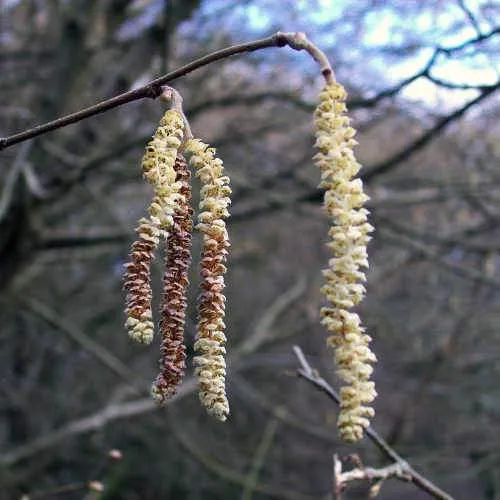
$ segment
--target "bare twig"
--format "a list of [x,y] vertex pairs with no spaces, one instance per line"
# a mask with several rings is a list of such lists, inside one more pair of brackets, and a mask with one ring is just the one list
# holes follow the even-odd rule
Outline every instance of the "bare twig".
[[[221,479],[228,482],[241,486],[245,486],[247,477],[245,475],[229,467],[224,463],[206,454],[199,446],[195,439],[188,435],[180,426],[176,426],[175,421],[171,422],[175,431],[171,434],[181,446],[188,452],[191,457]],[[271,498],[280,498],[286,500],[313,500],[317,498],[291,489],[284,489],[266,484],[258,483],[254,485],[254,491],[265,495]]]
[[240,394],[243,400],[253,406],[258,405],[261,409],[280,421],[284,425],[299,430],[309,436],[331,443],[337,443],[336,437],[331,433],[331,429],[323,428],[315,423],[313,424],[302,420],[296,416],[285,406],[265,397],[258,389],[253,386],[242,376],[237,374],[232,374],[232,384],[236,389],[235,393]]
[[[0,458],[0,465],[5,466],[10,466],[43,450],[59,443],[70,437],[101,429],[109,423],[118,419],[128,418],[150,412],[157,408],[152,398],[148,397],[118,404],[113,403],[86,417],[75,420],[60,428],[41,436],[34,440],[13,450],[2,454]],[[177,395],[173,397],[171,401],[181,398],[192,392],[195,388],[195,383],[193,379],[183,384]]]
[[305,278],[301,277],[291,288],[287,290],[272,303],[261,316],[254,329],[254,333],[241,343],[235,352],[235,356],[243,356],[250,352],[255,352],[258,346],[259,346],[271,337],[271,329],[277,318],[282,314],[297,300],[303,295],[306,289],[307,283]]
[[58,495],[79,492],[83,490],[88,490],[89,483],[85,482],[78,482],[64,485],[49,489],[41,490],[33,492],[28,495],[23,495],[19,500],[37,500],[43,498],[50,497]]
[[476,98],[469,101],[452,113],[442,118],[430,129],[413,142],[407,145],[400,151],[387,160],[385,160],[378,164],[366,169],[366,171],[362,176],[363,180],[368,181],[381,174],[392,170],[398,165],[412,156],[414,152],[420,149],[429,143],[449,124],[457,120],[466,113],[466,111],[484,100],[500,88],[500,81],[493,85],[493,86],[483,89]]
[[406,469],[401,463],[397,463],[378,469],[367,467],[359,466],[344,472],[342,470],[342,463],[337,454],[334,454],[334,499],[340,499],[342,492],[350,481],[363,480],[376,483],[370,489],[370,498],[377,495],[384,481],[392,477],[405,481],[411,481],[411,477]]
[[[241,53],[250,52],[266,48],[288,46],[296,50],[305,50],[313,59],[319,63],[321,71],[327,83],[331,83],[333,79],[333,72],[325,54],[308,39],[304,33],[289,33],[277,32],[272,36],[251,42],[232,46],[209,54],[162,76],[138,88],[121,94],[84,109],[52,121],[0,139],[0,150],[46,133],[80,121],[130,102],[146,98],[158,98],[162,93],[162,86],[195,70],[212,63]],[[459,45],[447,48],[438,47],[423,70],[403,82],[391,90],[385,91],[372,101],[377,103],[380,98],[392,95],[402,88],[418,78],[430,76],[430,71],[440,53],[448,55],[465,48],[493,37],[500,32],[498,27],[487,33],[466,41]],[[481,98],[496,90],[497,85],[490,87],[482,87]]]
[[264,48],[289,46],[296,50],[304,50],[320,64],[322,74],[327,82],[331,81],[333,74],[328,60],[323,52],[308,40],[304,33],[288,33],[278,32],[270,37],[247,43],[232,46],[209,54],[156,79],[145,85],[66,116],[4,138],[0,138],[0,151],[13,145],[80,121],[90,117],[107,111],[130,102],[146,98],[158,98],[163,92],[162,86],[195,70],[211,63],[237,54],[259,50]]
[[287,43],[290,47],[296,50],[306,50],[316,62],[320,65],[322,74],[328,84],[333,83],[334,79],[333,71],[326,55],[308,39],[304,32],[302,33],[282,33],[282,35],[286,37]]
[[338,454],[334,454],[333,459],[333,500],[342,500],[342,483],[339,483],[338,480],[339,477],[342,472],[342,465],[337,455]]
[[466,40],[460,44],[452,47],[445,48],[441,47],[435,50],[448,54],[451,54],[455,52],[458,52],[464,49],[474,45],[485,41],[499,34],[500,34],[500,26],[497,26],[487,33],[483,33],[475,38],[470,39]]
[[19,298],[20,302],[30,311],[69,337],[83,348],[95,356],[102,364],[115,373],[124,380],[138,392],[141,393],[145,392],[147,385],[139,382],[138,378],[127,366],[104,347],[66,320],[45,304],[33,298]]
[[[434,141],[447,126],[459,120],[468,110],[477,105],[500,89],[500,81],[490,86],[483,87],[478,96],[467,102],[461,107],[438,120],[436,124],[412,142],[406,145],[399,151],[386,160],[372,166],[367,166],[364,173],[361,174],[361,179],[368,183],[380,175],[385,174],[396,169],[418,151]],[[255,207],[251,207],[240,212],[234,213],[232,217],[232,222],[239,222],[246,221],[281,210],[292,205],[296,205],[299,203],[315,203],[322,202],[324,195],[321,190],[314,188],[294,198],[289,198],[285,200],[270,199],[266,204]],[[388,91],[387,94],[380,93],[377,99],[384,95],[392,95],[392,91]],[[417,78],[412,77],[412,81]]]
[[279,423],[279,420],[275,417],[269,419],[264,431],[260,442],[256,450],[252,463],[251,468],[246,478],[242,496],[242,500],[251,500],[252,497],[258,483],[258,477],[264,463],[265,458],[269,451],[274,440]]
[[427,245],[404,234],[399,234],[386,226],[381,228],[385,238],[392,240],[416,252],[417,255],[421,254],[429,261],[436,263],[444,271],[450,272],[455,275],[473,282],[482,283],[494,289],[500,288],[500,281],[487,275],[481,270],[479,270],[452,262],[448,259],[442,257],[441,253],[432,249]]
[[[401,478],[418,486],[421,490],[425,491],[435,498],[442,500],[453,500],[452,497],[426,478],[420,474],[393,449],[372,427],[368,427],[365,432],[368,437],[379,449],[384,455],[396,464],[406,475]],[[309,382],[321,391],[325,393],[339,406],[339,397],[335,390],[321,377],[317,371],[312,368],[299,346],[293,346],[294,352],[298,360],[300,367],[297,371],[298,375]]]
[[3,220],[8,212],[13,196],[17,181],[25,167],[25,161],[31,147],[31,145],[27,144],[19,151],[14,160],[11,168],[7,174],[3,187],[0,194],[0,222]]
[[474,28],[478,37],[481,37],[483,34],[478,21],[475,17],[474,15],[467,5],[466,6],[465,0],[457,0],[457,2],[456,2],[459,6],[464,12],[469,21]]

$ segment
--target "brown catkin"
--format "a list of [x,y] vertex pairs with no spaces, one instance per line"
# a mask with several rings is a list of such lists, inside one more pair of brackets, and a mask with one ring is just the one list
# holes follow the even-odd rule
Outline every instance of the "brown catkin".
[[160,371],[152,387],[152,394],[154,399],[161,404],[174,395],[184,374],[186,354],[186,350],[184,342],[184,328],[187,303],[186,292],[189,283],[188,278],[188,271],[191,260],[191,246],[192,218],[190,174],[183,156],[178,155],[174,166],[176,173],[176,182],[180,184],[179,192],[182,196],[173,213],[173,222],[166,245],[165,272],[163,280],[163,293],[159,326],[161,337]]
[[152,342],[154,330],[152,319],[151,302],[152,297],[150,275],[150,266],[161,235],[166,239],[173,223],[173,214],[178,203],[182,203],[182,196],[179,192],[180,185],[176,180],[174,165],[178,150],[182,142],[184,130],[184,124],[182,116],[174,110],[168,110],[161,119],[160,124],[146,148],[141,164],[144,178],[153,186],[154,192],[153,199],[149,207],[149,218],[141,218],[139,227],[135,230],[139,236],[132,246],[130,263],[126,264],[126,269],[124,279],[124,288],[127,292],[125,313],[127,318],[125,324],[130,337],[139,342],[148,344]]
[[226,366],[225,357],[225,345],[226,341],[224,320],[225,310],[224,282],[225,266],[229,245],[229,240],[224,219],[229,216],[228,207],[230,203],[229,195],[231,191],[228,185],[229,178],[223,175],[222,161],[215,157],[215,150],[197,139],[186,142],[186,154],[202,184],[201,188],[197,229],[202,233],[203,245],[200,267],[201,281],[201,292],[198,305],[198,319],[197,336],[194,348],[198,355],[193,359],[196,366],[195,373],[198,378],[200,387],[199,396],[202,404],[210,414],[222,421],[226,420],[229,410],[225,387]]
[[123,286],[127,293],[125,312],[127,316],[126,325],[132,337],[141,343],[150,343],[153,337],[154,326],[152,321],[151,304],[152,295],[150,277],[150,267],[159,238],[159,230],[150,224],[147,219],[141,219],[137,229],[138,239],[133,243],[130,256],[130,262],[126,264]]

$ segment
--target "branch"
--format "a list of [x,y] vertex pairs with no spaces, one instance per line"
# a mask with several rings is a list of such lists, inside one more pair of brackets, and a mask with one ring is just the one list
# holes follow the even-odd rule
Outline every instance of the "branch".
[[272,327],[278,317],[289,309],[295,301],[296,301],[306,292],[307,282],[304,277],[300,277],[298,281],[281,295],[264,311],[254,329],[254,333],[241,343],[233,354],[238,357],[247,355],[249,353],[256,352],[257,348],[272,336]]
[[476,33],[479,37],[483,36],[483,34],[479,24],[477,20],[472,12],[465,3],[465,1],[463,0],[457,0],[457,3],[459,6],[464,12],[469,21],[474,28],[476,32]]
[[442,236],[439,234],[421,231],[401,224],[385,216],[376,215],[374,218],[378,225],[387,227],[393,234],[402,235],[406,236],[414,241],[418,241],[426,245],[437,245],[442,253],[447,252],[458,246],[468,252],[483,255],[493,251],[500,251],[500,242],[494,241],[490,243],[476,242],[479,236],[487,237],[491,233],[492,229],[498,225],[495,221],[486,221],[449,236]]
[[323,52],[308,40],[304,33],[288,33],[278,32],[270,37],[255,41],[232,46],[209,54],[156,79],[141,87],[124,93],[79,111],[27,130],[4,138],[0,138],[0,151],[13,145],[80,121],[90,117],[107,111],[130,102],[146,98],[157,99],[163,92],[162,86],[199,68],[214,62],[237,54],[259,50],[264,48],[289,46],[295,50],[304,50],[316,61],[320,64],[322,74],[327,82],[332,82],[333,72],[327,58]]
[[500,280],[494,278],[487,275],[481,271],[469,266],[457,264],[443,257],[440,252],[430,249],[427,245],[414,239],[409,236],[400,234],[388,227],[381,227],[384,236],[397,242],[425,257],[427,260],[438,264],[440,270],[450,272],[456,276],[475,282],[482,283],[496,289],[500,288]]
[[484,302],[485,297],[481,290],[480,284],[476,283],[471,289],[467,296],[472,298],[464,305],[458,305],[455,312],[461,311],[451,329],[442,336],[434,349],[430,352],[425,354],[425,359],[420,360],[425,364],[419,371],[420,377],[415,388],[406,398],[406,404],[401,404],[396,414],[390,429],[387,434],[389,443],[394,444],[404,432],[405,425],[408,421],[407,417],[413,412],[414,408],[422,407],[427,389],[431,383],[437,379],[439,373],[446,372],[450,366],[449,360],[456,351],[460,341],[465,333],[469,332],[471,323],[481,312],[481,306]]
[[411,481],[411,477],[405,468],[399,463],[395,463],[386,467],[378,469],[360,466],[344,472],[342,470],[342,463],[337,454],[334,454],[334,493],[339,499],[342,492],[346,487],[348,483],[357,480],[366,480],[370,482],[376,481],[374,485],[370,488],[370,498],[375,497],[380,490],[381,486],[386,479],[393,477],[405,481]]
[[[454,500],[451,496],[413,469],[372,427],[368,427],[365,432],[367,436],[379,449],[385,456],[398,465],[399,469],[407,475],[407,481],[412,482],[435,498],[443,500]],[[335,390],[321,377],[317,371],[312,368],[299,346],[294,346],[293,349],[300,365],[300,367],[297,371],[298,376],[304,379],[329,396],[338,406],[340,402],[339,397]]]
[[[198,462],[209,471],[216,475],[220,479],[245,488],[247,476],[229,467],[227,459],[222,462],[208,455],[201,449],[197,441],[193,436],[186,432],[176,423],[175,419],[171,419],[172,436],[189,454],[192,458]],[[270,485],[259,483],[253,485],[253,490],[264,495],[268,498],[280,498],[286,500],[313,500],[317,498],[291,489],[284,489]]]
[[[335,436],[331,433],[331,429],[322,427],[302,420],[296,416],[284,405],[269,399],[259,390],[250,384],[245,377],[237,374],[233,374],[231,383],[235,388],[235,393],[241,395],[242,400],[253,408],[259,407],[265,413],[280,421],[283,425],[300,431],[310,437],[333,443],[338,442]],[[273,359],[274,366],[276,364]]]
[[293,105],[298,109],[309,113],[314,110],[314,104],[308,102],[301,99],[296,91],[272,91],[266,91],[248,94],[230,95],[219,97],[187,107],[186,112],[191,118],[198,114],[215,108],[237,106],[251,106],[266,100],[272,100],[287,103]]
[[442,130],[450,123],[457,120],[469,109],[482,101],[492,94],[500,88],[500,82],[497,82],[496,84],[483,90],[476,98],[468,102],[463,106],[452,113],[444,117],[436,123],[436,125],[425,133],[419,138],[412,143],[408,145],[400,152],[390,158],[367,170],[362,176],[363,180],[368,181],[377,176],[393,169],[402,162],[408,159],[414,153],[432,141],[438,134]]
[[69,234],[57,236],[52,236],[42,237],[41,242],[37,245],[37,249],[45,251],[47,250],[89,247],[93,247],[102,245],[119,244],[129,241],[130,237],[130,233],[118,232],[110,232],[95,234]]
[[14,195],[14,193],[18,179],[26,165],[25,161],[30,149],[30,145],[27,145],[19,151],[14,160],[11,168],[7,174],[3,187],[0,194],[0,222],[4,219],[7,214]]
[[127,366],[104,347],[76,327],[70,322],[66,320],[48,306],[32,297],[18,297],[18,300],[32,313],[45,321],[69,337],[84,349],[89,352],[105,366],[125,381],[139,393],[147,391],[147,384],[142,383],[138,378]]
[[[5,466],[10,466],[39,452],[59,443],[67,438],[103,428],[110,422],[119,419],[131,417],[153,411],[157,408],[151,397],[146,397],[129,402],[109,405],[91,415],[75,420],[64,426],[48,433],[11,451],[2,454],[0,461],[0,465]],[[171,401],[175,400],[186,395],[194,390],[196,382],[192,379],[182,386],[176,396],[173,397]]]
[[251,500],[254,492],[259,483],[259,474],[264,464],[265,459],[273,443],[278,428],[279,420],[275,417],[271,417],[264,429],[261,440],[255,452],[249,473],[246,477],[242,495],[242,500]]
[[460,44],[452,47],[446,48],[441,47],[437,49],[440,53],[441,52],[448,54],[452,54],[453,52],[457,52],[477,43],[480,43],[493,37],[500,33],[500,26],[497,26],[488,33],[482,34],[472,39],[467,40]]
[[[365,182],[370,182],[377,176],[395,169],[402,163],[422,148],[426,146],[438,137],[440,132],[447,126],[462,117],[468,110],[488,97],[500,88],[500,82],[490,86],[482,87],[479,95],[474,99],[466,103],[460,108],[448,115],[443,117],[430,129],[413,142],[407,145],[401,150],[388,159],[378,164],[371,167],[366,167],[365,172],[361,174],[361,179]],[[266,204],[250,208],[240,212],[234,212],[231,218],[232,222],[240,222],[245,221],[281,210],[287,207],[302,203],[322,203],[324,194],[320,189],[314,188],[299,195],[293,199],[281,200],[271,199]],[[391,89],[380,94],[375,99],[382,98],[383,95],[390,95],[396,89]],[[414,75],[411,79],[416,79]]]
[[437,85],[452,89],[476,89],[483,92],[488,90],[497,88],[499,84],[487,85],[480,85],[458,84],[442,80],[432,75],[432,71],[440,54],[444,54],[449,57],[455,52],[461,51],[465,48],[493,37],[500,32],[500,28],[495,28],[489,33],[480,35],[476,38],[470,39],[458,45],[446,48],[440,46],[436,47],[433,53],[424,67],[419,71],[413,75],[403,80],[391,88],[385,90],[373,97],[368,99],[355,99],[347,102],[349,109],[355,109],[361,107],[374,107],[382,100],[388,97],[392,97],[401,91],[401,90],[420,78],[425,78]]

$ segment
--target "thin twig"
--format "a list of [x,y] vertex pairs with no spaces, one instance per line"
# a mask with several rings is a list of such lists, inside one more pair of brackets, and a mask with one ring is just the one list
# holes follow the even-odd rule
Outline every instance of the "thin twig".
[[341,494],[349,482],[360,480],[366,480],[370,482],[375,482],[370,489],[370,498],[377,495],[384,481],[392,477],[396,478],[403,481],[411,481],[411,478],[403,465],[397,462],[385,467],[378,469],[367,467],[361,465],[344,472],[342,470],[342,463],[337,454],[334,454],[334,475],[333,479],[334,483],[334,500],[341,499]]
[[264,463],[265,458],[269,451],[274,440],[279,424],[278,418],[274,417],[269,419],[263,432],[261,440],[256,450],[252,463],[251,468],[245,480],[245,483],[242,495],[242,500],[251,500],[254,492],[258,483],[259,474]]
[[309,437],[313,437],[320,440],[332,443],[338,442],[333,434],[332,436],[331,430],[302,420],[294,414],[283,404],[267,398],[262,393],[262,392],[249,383],[244,376],[234,373],[232,376],[232,385],[237,389],[233,392],[239,395],[245,402],[249,403],[252,407],[257,406],[265,412],[277,419],[284,425],[300,431]]
[[[0,458],[0,466],[11,466],[18,462],[74,436],[101,429],[109,423],[117,420],[129,418],[151,412],[157,408],[157,407],[150,396],[123,403],[114,403],[110,404],[88,416],[72,421],[61,427],[37,438],[10,451],[4,452]],[[191,379],[182,386],[177,394],[171,399],[171,403],[191,393],[196,387],[194,379]]]
[[31,147],[31,144],[26,144],[18,153],[15,158],[11,168],[7,174],[0,196],[0,222],[4,219],[8,212],[13,197],[17,182],[25,166],[25,161]]
[[466,4],[464,0],[457,0],[457,3],[459,6],[464,12],[469,20],[471,24],[474,28],[478,37],[484,36],[483,35],[483,34],[480,26],[478,20],[477,20],[472,12]]
[[20,500],[37,500],[41,498],[58,495],[78,492],[84,490],[88,490],[88,483],[84,482],[77,483],[73,483],[60,486],[50,489],[36,491],[26,495],[23,495]]
[[278,317],[288,310],[294,302],[298,300],[305,292],[307,284],[307,280],[302,275],[293,286],[288,289],[281,295],[264,311],[255,327],[253,335],[244,340],[234,353],[237,356],[244,356],[250,352],[255,352],[257,346],[261,345],[266,341],[273,337],[272,332],[272,327]]
[[[228,466],[227,461],[222,462],[221,460],[207,454],[200,448],[199,443],[186,432],[172,419],[171,424],[173,429],[172,436],[189,454],[195,460],[215,475],[221,480],[241,486],[245,486],[246,476],[238,471]],[[278,498],[286,500],[314,500],[318,497],[296,491],[295,489],[286,489],[262,483],[258,483],[253,486],[255,491],[266,496],[266,498]]]
[[324,53],[311,42],[307,38],[304,33],[288,33],[278,32],[269,37],[251,42],[232,46],[209,54],[162,76],[136,89],[126,92],[87,108],[16,134],[0,139],[0,151],[13,145],[80,121],[90,117],[107,111],[130,102],[146,98],[156,99],[162,94],[164,85],[197,69],[216,61],[230,57],[234,55],[272,47],[280,47],[289,46],[296,50],[304,50],[320,64],[322,73],[325,79],[329,84],[333,76],[331,67]]
[[363,181],[370,181],[374,178],[380,175],[388,172],[394,169],[398,165],[412,156],[414,152],[418,151],[432,141],[448,124],[458,120],[462,116],[471,108],[478,104],[500,89],[500,82],[496,82],[495,84],[482,90],[475,98],[467,102],[461,107],[440,119],[432,128],[428,130],[413,142],[405,146],[402,150],[386,160],[384,160],[378,164],[366,169],[366,171],[362,176]]
[[48,306],[32,297],[24,298],[18,297],[18,299],[28,310],[65,334],[78,344],[97,358],[101,363],[112,371],[134,388],[135,392],[142,393],[146,391],[146,384],[142,383],[138,377],[121,361],[105,348],[71,323],[67,321]]
[[[408,475],[406,480],[413,483],[418,486],[421,490],[425,491],[435,498],[442,500],[454,500],[452,497],[426,478],[421,475],[392,448],[372,427],[368,427],[365,431],[368,437],[381,451],[385,456],[394,462]],[[316,388],[327,394],[338,406],[339,404],[339,397],[336,391],[320,376],[318,372],[311,367],[300,347],[292,346],[301,368],[297,370],[298,375],[302,378],[313,384]]]
[[339,459],[337,454],[333,454],[333,500],[342,500],[342,483],[339,483],[338,479],[342,471],[342,465]]

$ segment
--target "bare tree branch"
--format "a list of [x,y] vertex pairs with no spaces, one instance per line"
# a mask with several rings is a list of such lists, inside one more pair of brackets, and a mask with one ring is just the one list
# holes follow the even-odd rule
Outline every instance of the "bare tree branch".
[[449,124],[457,120],[466,113],[467,110],[480,103],[500,88],[500,81],[494,85],[480,92],[478,96],[467,103],[450,114],[440,119],[433,127],[412,143],[406,146],[399,152],[394,155],[390,158],[378,164],[366,169],[365,173],[361,176],[363,180],[370,181],[375,177],[392,170],[404,161],[411,157],[417,151],[429,143]]
[[251,500],[254,492],[259,484],[258,477],[264,463],[266,457],[272,445],[278,428],[279,422],[278,418],[274,417],[270,417],[264,429],[261,440],[255,452],[250,471],[249,472],[245,479],[244,487],[242,495],[242,500]]
[[[454,500],[451,496],[442,490],[417,472],[371,427],[368,427],[365,432],[367,436],[387,458],[391,459],[398,466],[400,470],[408,474],[408,481],[412,482],[435,498],[443,500]],[[294,345],[293,349],[299,363],[300,367],[297,372],[300,377],[309,382],[318,389],[328,395],[338,406],[340,402],[339,396],[333,388],[319,374],[316,370],[311,367],[300,347]]]
[[289,46],[296,50],[305,50],[320,64],[322,74],[328,82],[331,77],[332,71],[327,59],[323,52],[310,42],[303,33],[288,33],[278,32],[267,38],[226,48],[205,56],[160,77],[139,88],[124,93],[79,111],[33,128],[4,138],[0,138],[0,150],[4,149],[18,143],[83,120],[87,118],[107,111],[130,102],[146,98],[158,98],[163,92],[162,86],[199,68],[217,61],[240,53],[256,51],[264,48]]
[[408,473],[404,466],[399,463],[395,463],[391,465],[378,469],[360,466],[346,471],[342,471],[342,463],[337,454],[334,454],[334,498],[341,499],[341,493],[346,487],[348,483],[357,480],[362,480],[371,482],[376,481],[370,489],[370,498],[375,497],[379,492],[384,481],[392,477],[405,481],[411,481],[411,477]]
[[147,384],[138,384],[138,377],[121,361],[110,352],[83,332],[65,320],[49,307],[34,298],[26,298],[18,297],[18,299],[27,309],[47,322],[69,337],[78,344],[93,355],[105,366],[141,393],[146,390]]
[[[248,477],[243,474],[230,468],[224,464],[203,452],[192,438],[184,431],[179,426],[175,426],[175,430],[172,435],[187,452],[197,461],[214,474],[224,480],[244,487]],[[270,485],[257,483],[253,487],[254,491],[261,493],[274,498],[281,498],[285,500],[315,500],[313,496],[301,493],[295,490],[288,490],[276,487]]]

